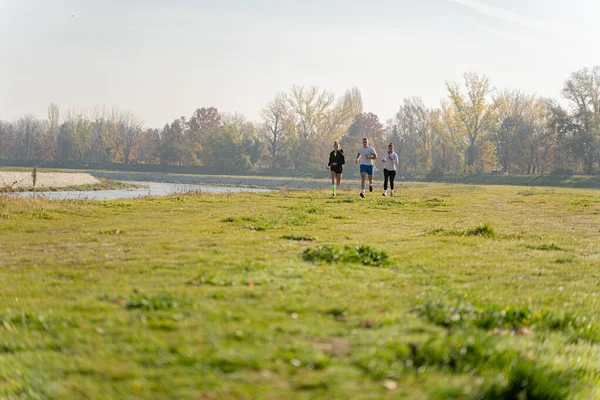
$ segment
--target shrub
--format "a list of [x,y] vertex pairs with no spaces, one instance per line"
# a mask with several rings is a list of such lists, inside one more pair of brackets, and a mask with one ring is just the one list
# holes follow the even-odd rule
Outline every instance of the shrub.
[[152,311],[174,309],[179,308],[181,304],[172,295],[168,294],[162,294],[152,297],[148,297],[144,295],[136,295],[129,298],[125,303],[125,308],[130,309],[141,309],[147,311]]
[[558,400],[568,398],[570,393],[571,381],[570,377],[566,374],[562,374],[545,366],[539,365],[531,361],[520,358],[515,364],[506,374],[507,382],[505,385],[501,384],[495,384],[490,386],[481,397],[483,400],[508,399],[545,400],[549,399]]
[[306,249],[302,254],[304,261],[333,263],[336,262],[361,264],[375,266],[382,266],[386,264],[389,256],[386,252],[377,250],[369,246],[360,246],[354,247],[346,246],[342,248],[335,246],[318,246],[318,247]]
[[426,174],[425,179],[427,181],[433,181],[442,178],[444,175],[444,170],[438,167],[434,167],[436,168],[433,168]]
[[465,235],[468,236],[478,236],[491,238],[495,236],[495,232],[493,227],[488,223],[483,223],[474,228],[469,229],[465,231]]
[[438,235],[459,236],[473,236],[490,238],[494,238],[496,235],[494,228],[492,227],[490,223],[483,223],[471,228],[464,228],[451,230],[447,230],[442,228],[437,228],[430,231],[430,234]]
[[281,237],[284,239],[296,241],[311,241],[311,242],[316,240],[316,238],[312,236],[308,235],[285,235]]
[[555,168],[551,170],[551,175],[564,176],[570,176],[574,175],[574,171],[572,169],[566,168]]

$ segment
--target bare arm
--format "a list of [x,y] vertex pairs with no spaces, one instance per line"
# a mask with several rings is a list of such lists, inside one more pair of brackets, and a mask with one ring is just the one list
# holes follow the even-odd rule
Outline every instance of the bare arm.
[[361,157],[361,153],[359,152],[358,151],[357,156],[355,163],[357,164]]

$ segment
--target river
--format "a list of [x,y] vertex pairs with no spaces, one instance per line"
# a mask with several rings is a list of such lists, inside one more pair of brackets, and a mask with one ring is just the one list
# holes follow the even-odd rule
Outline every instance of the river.
[[203,185],[143,181],[122,181],[125,183],[140,185],[144,187],[114,190],[82,191],[32,192],[24,192],[16,193],[19,197],[30,198],[35,196],[48,199],[59,200],[109,200],[150,196],[161,196],[179,193],[201,192],[222,193],[257,192],[269,192],[273,189],[248,188],[244,187]]

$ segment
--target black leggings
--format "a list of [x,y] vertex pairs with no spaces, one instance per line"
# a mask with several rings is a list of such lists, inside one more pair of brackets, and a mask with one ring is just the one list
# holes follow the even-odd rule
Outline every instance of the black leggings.
[[390,171],[390,170],[385,169],[383,170],[384,174],[384,190],[387,190],[388,184],[388,178],[389,176],[391,190],[394,190],[394,181],[396,173],[395,169]]

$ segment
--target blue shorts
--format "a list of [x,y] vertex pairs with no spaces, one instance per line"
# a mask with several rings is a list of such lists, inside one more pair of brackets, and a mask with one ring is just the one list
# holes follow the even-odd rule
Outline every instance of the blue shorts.
[[367,173],[367,174],[372,176],[373,174],[373,165],[367,165],[361,164],[360,167],[360,173]]

